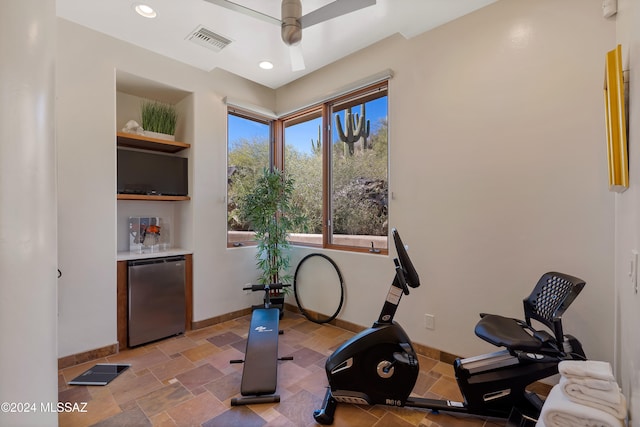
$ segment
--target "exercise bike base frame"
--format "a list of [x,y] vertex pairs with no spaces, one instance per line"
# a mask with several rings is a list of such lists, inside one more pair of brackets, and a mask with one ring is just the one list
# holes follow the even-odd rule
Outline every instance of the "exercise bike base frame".
[[[453,366],[459,388],[463,396],[464,402],[413,397],[404,385],[415,383],[419,370],[418,364],[405,366],[397,361],[402,358],[394,355],[398,353],[408,353],[411,358],[417,359],[408,337],[400,325],[394,322],[390,325],[380,325],[361,332],[338,348],[327,361],[327,371],[330,376],[330,384],[321,409],[314,412],[314,417],[320,424],[331,424],[333,411],[338,403],[373,405],[403,406],[447,412],[506,419],[516,409],[529,417],[536,418],[541,410],[543,402],[537,395],[526,390],[527,386],[538,380],[557,374],[557,360],[538,359],[532,354],[519,357],[506,350],[502,350],[465,359],[456,359]],[[371,368],[376,364],[395,368],[386,380],[382,375],[358,370],[362,365]],[[373,343],[386,343],[384,349],[378,344],[380,356],[372,363],[368,351]],[[369,376],[367,392],[362,388],[353,389],[353,375],[360,379]],[[573,336],[567,336],[567,342],[575,347],[576,352],[583,355],[579,342]]]
[[[414,397],[410,397],[401,405],[391,405],[398,406],[429,410],[433,412],[443,412],[456,413],[475,416],[479,415],[491,418],[496,418],[505,419],[511,416],[513,409],[510,409],[508,415],[501,412],[495,413],[492,411],[485,411],[481,414],[468,408],[463,402],[455,401]],[[324,399],[322,408],[318,410],[314,411],[314,418],[319,424],[326,425],[333,424],[335,411],[338,403],[358,403],[348,398],[343,402],[341,397],[335,397],[329,388]],[[540,399],[534,393],[532,399],[533,400]],[[365,404],[364,401],[359,403]]]
[[[524,389],[531,383],[530,378],[547,377],[557,372],[557,363],[521,362],[517,357],[501,352],[484,355],[485,371],[478,367],[478,363],[474,363],[474,373],[466,378],[464,365],[460,363],[461,359],[457,360],[457,378],[464,402],[416,397],[390,393],[383,395],[378,393],[373,396],[361,391],[344,389],[337,387],[328,389],[321,409],[314,412],[314,417],[319,424],[332,424],[333,414],[338,403],[373,405],[379,404],[388,406],[409,407],[433,411],[446,412],[505,419],[509,418],[514,408],[529,417],[537,418],[544,402],[535,394]],[[347,368],[338,364],[338,372]],[[518,367],[522,363],[529,366]],[[508,359],[508,363],[503,362]]]

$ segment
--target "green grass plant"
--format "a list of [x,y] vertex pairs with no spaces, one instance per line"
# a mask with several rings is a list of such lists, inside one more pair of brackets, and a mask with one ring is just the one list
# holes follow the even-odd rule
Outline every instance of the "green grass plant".
[[175,107],[173,105],[152,101],[143,101],[141,114],[142,118],[142,126],[144,130],[171,135],[175,134],[177,115]]

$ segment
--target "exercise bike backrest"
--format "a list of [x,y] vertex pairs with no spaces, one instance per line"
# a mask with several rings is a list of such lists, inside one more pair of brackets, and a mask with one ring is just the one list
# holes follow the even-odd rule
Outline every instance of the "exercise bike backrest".
[[408,286],[414,288],[420,287],[420,282],[418,274],[412,263],[405,246],[396,228],[392,228],[392,234],[396,249],[397,256],[394,260],[396,268],[396,276],[394,280],[403,290],[404,294],[408,295],[409,291]]
[[585,285],[584,281],[576,277],[561,273],[555,272],[550,272],[543,275],[532,292],[527,298],[523,300],[525,319],[527,325],[532,326],[531,319],[535,320],[540,322],[554,332],[555,338],[558,343],[563,342],[562,316],[567,308],[575,299],[582,290]]

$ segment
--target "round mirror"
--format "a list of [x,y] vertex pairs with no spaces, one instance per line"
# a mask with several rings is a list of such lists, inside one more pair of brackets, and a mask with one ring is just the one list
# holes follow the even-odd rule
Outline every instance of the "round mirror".
[[322,253],[313,253],[304,257],[297,266],[294,277],[294,294],[299,309],[306,318],[316,323],[327,323],[334,319],[341,310],[344,298],[344,290],[343,279],[339,269],[332,259]]

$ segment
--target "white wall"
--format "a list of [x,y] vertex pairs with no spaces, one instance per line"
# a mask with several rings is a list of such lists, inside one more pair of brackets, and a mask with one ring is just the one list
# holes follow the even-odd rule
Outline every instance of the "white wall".
[[[614,196],[608,192],[602,92],[603,56],[615,41],[615,24],[602,18],[600,0],[526,1],[501,1],[408,41],[395,36],[278,90],[276,111],[287,111],[363,77],[388,68],[395,72],[389,88],[390,128],[390,190],[395,196],[390,202],[390,226],[398,228],[421,275],[422,286],[403,300],[397,318],[415,341],[465,357],[491,348],[472,334],[480,311],[516,316],[522,314],[522,302],[545,271],[560,271],[583,278],[588,285],[565,316],[566,331],[580,338],[589,357],[607,360],[613,359],[613,220]],[[393,275],[391,257],[331,252],[345,276],[348,297],[341,317],[356,324],[371,324],[376,318]],[[435,331],[424,329],[424,313],[435,314]]]
[[[640,296],[634,292],[628,276],[631,251],[640,249],[640,181],[638,174],[640,167],[640,159],[637,154],[640,149],[640,120],[638,104],[640,100],[640,88],[637,84],[640,79],[640,32],[637,27],[640,20],[640,5],[634,0],[618,0],[619,14],[615,17],[616,23],[617,43],[621,44],[623,57],[623,69],[628,71],[629,79],[629,120],[628,124],[629,134],[629,153],[630,185],[627,191],[616,196],[616,224],[615,241],[616,261],[615,266],[616,300],[617,315],[616,319],[618,340],[616,346],[618,367],[617,372],[620,383],[627,397],[630,409],[630,425],[640,426],[640,338],[638,334],[638,326],[640,322]],[[615,47],[612,43],[611,50]]]
[[0,65],[0,336],[0,425],[32,427],[57,425],[57,413],[44,411],[39,405],[57,401],[56,325],[57,295],[56,167],[55,110],[55,1],[11,0],[0,3],[0,50],[2,54]]
[[207,73],[89,30],[58,18],[57,83],[57,102],[59,237],[59,263],[64,275],[59,281],[59,316],[58,353],[60,357],[110,345],[116,342],[116,253],[117,249],[116,160],[115,133],[117,129],[116,110],[116,73],[120,71],[145,78],[190,94],[188,105],[180,106],[192,119],[180,132],[191,145],[191,204],[174,218],[183,232],[181,243],[194,251],[194,320],[201,320],[246,307],[252,302],[237,288],[255,277],[252,252],[227,250],[225,234],[226,226],[226,108],[221,99],[228,95],[273,109],[274,98],[273,91],[220,70]]

